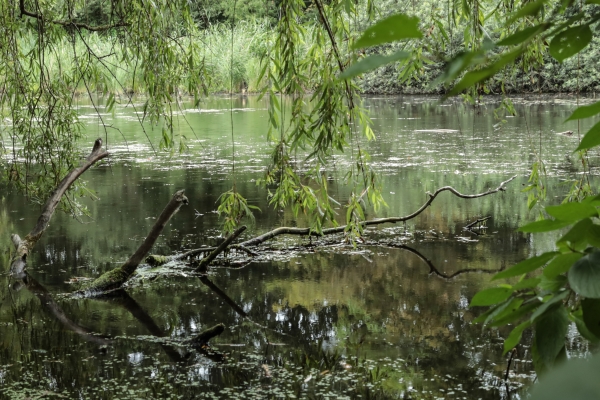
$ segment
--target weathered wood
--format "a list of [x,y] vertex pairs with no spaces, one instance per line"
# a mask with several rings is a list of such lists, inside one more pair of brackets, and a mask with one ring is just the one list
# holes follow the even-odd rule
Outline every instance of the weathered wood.
[[485,216],[487,217],[480,218],[471,223],[470,223],[464,227],[464,229],[469,230],[474,226],[477,224],[487,221],[489,219],[491,219],[491,216]]
[[[153,254],[147,256],[145,262],[152,266],[158,266],[163,265],[169,262],[174,261],[184,260],[189,258],[194,257],[200,254],[204,254],[212,252],[218,248],[216,247],[202,247],[200,248],[191,250],[184,253],[168,256],[159,255]],[[229,249],[233,249],[241,251],[246,253],[252,256],[257,256],[259,254],[243,246],[237,244],[229,245]]]
[[206,257],[201,260],[198,266],[195,270],[197,272],[205,272],[208,266],[221,252],[225,251],[228,246],[246,229],[246,226],[241,226],[228,237],[213,251]]
[[34,228],[22,239],[16,234],[12,235],[12,241],[16,248],[16,254],[11,261],[10,274],[18,274],[24,271],[26,264],[26,259],[28,254],[47,228],[48,224],[61,200],[62,196],[79,177],[96,162],[108,156],[108,152],[102,148],[102,139],[98,138],[95,142],[92,151],[80,166],[70,171],[63,179],[56,188],[46,203],[38,220]]
[[[503,182],[496,188],[479,194],[467,195],[461,193],[452,187],[446,186],[438,189],[433,193],[427,193],[428,197],[427,201],[416,211],[405,216],[384,218],[379,218],[363,222],[362,226],[372,226],[387,223],[395,223],[407,221],[416,217],[426,209],[441,192],[448,191],[460,198],[467,199],[473,199],[489,195],[506,190],[505,185],[515,179],[516,175]],[[240,243],[239,246],[248,247],[260,244],[272,238],[283,234],[304,235],[310,235],[321,236],[308,228],[280,227],[259,236]],[[327,235],[345,232],[346,225],[325,229],[322,231],[321,235]]]
[[141,262],[148,253],[158,238],[171,217],[176,213],[183,204],[188,204],[188,200],[184,193],[184,189],[175,193],[156,221],[150,232],[138,249],[124,264],[119,267],[105,273],[89,284],[85,289],[78,294],[94,295],[121,287],[135,271]]
[[[407,221],[416,217],[426,209],[441,192],[448,191],[460,198],[471,199],[482,197],[506,190],[505,186],[510,182],[516,178],[516,175],[501,183],[497,188],[481,193],[470,195],[462,194],[452,187],[446,186],[438,189],[433,193],[427,193],[428,197],[427,201],[416,211],[408,215],[399,217],[379,218],[362,222],[362,226],[371,226],[388,223],[395,223]],[[275,237],[286,234],[290,235],[315,236],[323,236],[345,232],[346,225],[336,227],[324,229],[319,233],[313,231],[309,228],[285,227],[280,227],[235,245],[231,245],[230,248],[240,249],[251,255],[257,255],[247,248],[259,245]],[[170,261],[180,260],[210,251],[214,251],[218,248],[210,247],[196,249],[177,255],[171,256],[151,255],[145,260],[150,264],[155,266],[164,264]],[[196,271],[204,272],[208,264],[213,258],[208,261],[208,257],[202,260]]]

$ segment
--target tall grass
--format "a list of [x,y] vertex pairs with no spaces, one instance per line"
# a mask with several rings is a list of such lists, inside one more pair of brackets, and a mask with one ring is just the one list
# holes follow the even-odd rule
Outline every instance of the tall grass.
[[[68,74],[80,75],[74,81],[73,91],[81,94],[89,92],[121,94],[126,93],[144,93],[146,89],[143,85],[141,60],[131,57],[125,57],[125,50],[117,37],[95,34],[85,36],[85,43],[81,40],[73,42],[66,38],[57,45],[46,49],[44,64],[51,76],[58,77]],[[255,92],[259,90],[258,81],[261,58],[267,56],[269,43],[272,43],[272,34],[265,22],[240,22],[233,28],[222,25],[214,25],[202,31],[192,39],[200,50],[199,57],[203,60],[206,89],[209,93],[230,92]],[[34,36],[23,36],[24,48],[33,48]],[[187,92],[187,82],[185,78],[177,92],[184,94]],[[185,40],[173,46],[181,46],[185,52],[190,40]],[[201,73],[203,71],[187,71],[188,74]],[[136,49],[127,49],[131,55]]]

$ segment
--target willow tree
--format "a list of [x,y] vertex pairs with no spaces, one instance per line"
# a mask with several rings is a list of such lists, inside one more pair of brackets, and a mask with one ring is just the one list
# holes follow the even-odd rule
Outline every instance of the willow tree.
[[[108,107],[114,106],[116,90],[110,89],[115,82],[120,93],[126,94],[142,88],[147,97],[143,109],[143,119],[162,127],[163,133],[159,148],[172,148],[180,143],[175,137],[173,122],[174,93],[184,86],[189,94],[198,98],[203,89],[203,67],[199,52],[200,43],[192,39],[197,31],[186,1],[122,1],[90,2],[78,0],[54,1],[22,0],[17,1],[1,0],[0,5],[0,109],[3,117],[2,138],[4,177],[19,187],[33,202],[42,204],[69,169],[77,165],[79,154],[77,142],[82,133],[75,106],[78,95],[88,96],[98,112],[95,95],[99,92],[109,96]],[[77,210],[76,195],[85,191],[85,185],[77,183],[63,199],[62,206],[71,211]],[[91,3],[100,3],[105,9],[98,18],[92,18]],[[112,45],[100,51],[92,44],[99,36]],[[126,83],[117,77],[115,71],[118,67],[131,75]],[[102,123],[105,131],[105,143],[109,142],[113,128]]]

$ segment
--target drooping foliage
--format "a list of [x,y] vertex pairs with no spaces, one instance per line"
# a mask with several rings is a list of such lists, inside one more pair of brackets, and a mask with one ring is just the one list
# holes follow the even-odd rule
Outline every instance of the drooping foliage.
[[[174,97],[179,87],[185,85],[192,96],[199,96],[203,86],[202,60],[199,56],[199,42],[192,40],[197,31],[186,1],[161,1],[149,3],[142,1],[116,1],[89,3],[78,0],[48,2],[20,0],[16,1],[0,1],[0,107],[3,119],[2,145],[9,161],[4,173],[7,179],[13,182],[35,202],[43,202],[68,169],[75,165],[78,156],[77,140],[82,134],[76,111],[77,90],[82,84],[95,107],[97,92],[111,93],[108,103],[109,110],[117,101],[110,89],[113,81],[120,85],[114,70],[131,70],[134,78],[132,87],[119,87],[121,93],[130,93],[137,85],[145,87],[147,99],[143,107],[143,118],[164,131],[160,147],[173,148],[175,144],[173,120]],[[113,45],[99,50],[92,42],[99,34]],[[78,207],[72,192],[63,205],[72,210]],[[85,186],[79,185],[74,192],[81,194]],[[105,127],[107,143],[110,127]]]
[[[599,321],[600,298],[600,196],[594,196],[589,181],[589,172],[586,151],[600,145],[600,131],[595,124],[584,136],[575,150],[582,163],[585,172],[574,184],[561,205],[548,205],[541,210],[540,219],[521,228],[522,232],[535,233],[568,230],[556,241],[556,250],[537,255],[495,275],[494,279],[510,279],[508,283],[481,291],[471,300],[471,306],[486,306],[491,307],[476,320],[488,326],[515,325],[504,344],[505,353],[511,350],[521,342],[523,331],[532,326],[534,331],[532,353],[536,370],[541,373],[566,357],[565,346],[567,332],[571,323],[575,323],[582,336],[595,343],[600,341]],[[507,68],[528,62],[541,62],[541,53],[548,52],[558,63],[579,55],[593,40],[600,14],[600,9],[593,0],[585,4],[566,1],[560,2],[538,0],[517,4],[503,20],[504,33],[495,37],[486,32],[483,23],[493,12],[482,19],[482,3],[474,3],[464,8],[477,16],[471,19],[471,27],[463,34],[473,42],[448,62],[439,80],[449,86],[446,96],[464,94],[471,101],[484,92],[489,81],[500,78]],[[529,200],[530,209],[545,198],[543,183],[543,165],[539,159],[533,166],[530,184],[525,190],[531,192]],[[365,32],[372,39],[379,36],[387,38],[374,44],[388,43],[401,36],[402,30],[408,31],[407,24],[393,29],[384,19]],[[377,54],[358,61],[353,69],[357,74],[390,61]],[[600,113],[600,102],[577,108],[568,120],[589,118]],[[418,57],[418,41],[413,41],[411,55],[404,57],[407,65]],[[505,2],[499,2],[497,7],[506,6]]]

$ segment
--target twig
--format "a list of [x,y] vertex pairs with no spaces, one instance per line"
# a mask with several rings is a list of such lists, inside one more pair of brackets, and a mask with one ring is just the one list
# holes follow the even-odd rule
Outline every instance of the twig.
[[489,219],[491,219],[491,216],[485,216],[487,217],[480,218],[469,224],[464,227],[464,229],[469,230],[475,225],[479,223],[487,221]]
[[517,352],[517,350],[518,349],[514,348],[513,349],[511,352],[510,358],[509,358],[506,371],[504,378],[505,381],[507,381],[509,374],[510,368],[514,357]]

